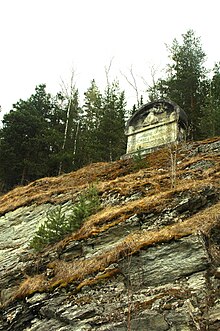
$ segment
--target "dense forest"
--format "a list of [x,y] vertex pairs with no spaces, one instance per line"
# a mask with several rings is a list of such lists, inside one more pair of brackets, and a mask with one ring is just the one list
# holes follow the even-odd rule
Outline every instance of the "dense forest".
[[[41,177],[57,175],[75,170],[87,164],[99,161],[112,161],[118,159],[126,151],[126,138],[124,134],[125,123],[128,118],[142,102],[142,97],[129,111],[126,107],[126,95],[121,89],[118,81],[107,82],[103,93],[93,79],[89,87],[85,92],[82,104],[79,99],[79,91],[73,83],[69,91],[65,89],[54,96],[47,92],[45,84],[38,85],[32,95],[26,100],[20,100],[12,106],[11,111],[4,115],[2,128],[0,130],[0,180],[1,186],[0,191],[6,191],[17,185],[22,185]],[[206,55],[203,50],[200,39],[195,34],[193,30],[189,30],[182,36],[181,43],[174,39],[172,45],[167,47],[169,54],[170,62],[165,69],[165,77],[159,79],[153,83],[151,87],[147,89],[145,99],[152,101],[163,98],[172,100],[184,109],[188,116],[190,124],[188,137],[195,140],[220,135],[220,64],[216,63],[213,68],[209,70],[205,67]]]

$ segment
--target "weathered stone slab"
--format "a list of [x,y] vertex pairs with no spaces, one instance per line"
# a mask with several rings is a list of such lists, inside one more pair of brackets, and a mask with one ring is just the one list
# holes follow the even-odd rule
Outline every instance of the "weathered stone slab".
[[137,152],[139,152],[143,155],[150,152],[158,147],[185,139],[187,126],[188,124],[187,117],[185,113],[178,105],[173,102],[164,100],[159,100],[157,101],[148,103],[137,110],[129,120],[126,127],[127,143],[127,156],[133,155]]
[[130,282],[132,286],[138,287],[141,283],[144,286],[154,286],[172,282],[180,278],[206,269],[209,264],[209,257],[203,240],[201,236],[190,236],[179,240],[159,245],[140,251],[138,256],[129,257],[128,259],[122,262],[120,266],[122,271],[126,276],[128,282]]

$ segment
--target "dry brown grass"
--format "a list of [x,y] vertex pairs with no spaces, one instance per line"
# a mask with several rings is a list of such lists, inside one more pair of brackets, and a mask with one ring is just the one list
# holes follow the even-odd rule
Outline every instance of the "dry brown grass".
[[202,181],[190,180],[181,182],[181,185],[177,186],[175,190],[169,190],[152,195],[133,201],[128,202],[122,206],[108,207],[96,214],[91,216],[82,226],[78,231],[71,236],[66,238],[56,245],[63,248],[69,241],[85,239],[93,236],[105,231],[114,226],[126,220],[130,217],[135,214],[146,213],[159,213],[171,203],[174,197],[180,193],[185,193],[190,192],[190,195],[197,194],[205,188],[210,187],[214,187],[219,188],[219,183],[215,181],[212,181],[208,178]]
[[103,163],[95,163],[73,172],[56,177],[43,178],[35,181],[26,186],[18,187],[0,197],[0,215],[13,210],[19,207],[29,205],[35,203],[35,204],[52,203],[61,203],[73,199],[77,192],[78,192],[84,188],[89,184],[100,180],[110,180],[123,175],[130,170],[128,161],[115,161],[117,162]]
[[192,196],[210,187],[211,188],[219,189],[219,181],[213,180],[208,176],[205,180],[192,180],[182,181],[175,189],[163,191],[162,192],[150,195],[143,198],[128,202],[118,206],[110,206],[103,209],[88,219],[84,223],[78,231],[68,236],[54,245],[54,249],[63,250],[68,243],[77,240],[87,239],[102,233],[115,226],[129,219],[132,215],[136,214],[159,213],[168,206],[170,206],[174,198],[180,194]]
[[208,144],[219,141],[219,137],[217,135],[216,137],[206,138],[208,139],[193,142],[193,145],[196,146]]
[[47,285],[48,285],[44,274],[38,274],[40,275],[36,275],[33,277],[28,277],[28,278],[24,280],[19,289],[20,294],[19,292],[20,297],[24,297],[28,292],[30,295],[36,292],[41,292],[45,290],[47,290]]
[[[129,196],[136,192],[142,193],[142,198],[113,207],[107,207],[89,218],[78,231],[53,246],[52,249],[61,251],[70,241],[86,239],[101,233],[123,222],[133,215],[143,213],[158,213],[171,204],[175,197],[186,193],[195,194],[210,186],[218,190],[220,186],[220,164],[218,155],[198,155],[189,159],[186,152],[179,153],[178,160],[182,161],[177,167],[177,184],[175,189],[170,189],[170,155],[168,150],[164,148],[148,156],[148,168],[137,171],[133,170],[131,161],[118,161],[110,163],[98,163],[59,177],[40,179],[24,187],[19,187],[0,198],[0,214],[29,204],[54,203],[59,203],[76,198],[78,193],[90,183],[96,182],[100,195],[110,192],[116,192],[123,196]],[[200,232],[200,231],[208,235],[210,230],[216,223],[220,213],[220,202],[208,208],[181,222],[170,225],[154,231],[137,231],[123,238],[110,249],[95,256],[87,259],[80,259],[70,262],[59,260],[52,261],[47,267],[53,269],[54,275],[51,279],[47,279],[47,275],[43,273],[27,278],[20,286],[14,298],[20,298],[38,291],[47,291],[59,286],[66,286],[71,283],[75,283],[76,289],[80,290],[83,286],[94,284],[110,275],[109,271],[104,271],[110,264],[125,256],[159,243],[177,239]],[[208,160],[213,162],[213,167],[207,169],[191,167],[201,160]],[[209,140],[210,143],[218,140]]]
[[[209,234],[211,229],[219,222],[220,212],[220,201],[218,203],[202,211],[182,222],[167,226],[157,231],[138,231],[127,236],[118,244],[114,247],[98,256],[87,259],[83,259],[72,262],[67,262],[60,260],[56,260],[48,264],[48,268],[54,269],[54,276],[51,280],[47,280],[45,274],[30,277],[23,282],[17,292],[14,298],[20,298],[29,295],[34,292],[39,291],[45,291],[58,286],[62,287],[74,282],[81,283],[78,288],[79,289],[86,284],[96,283],[100,277],[94,275],[98,273],[98,272],[103,271],[111,264],[128,255],[132,255],[141,249],[145,249],[149,246],[164,242],[168,242],[172,240],[177,240],[185,236],[191,235],[195,235],[199,233],[204,233],[207,237]],[[92,278],[86,279],[87,277],[93,275],[95,276]]]
[[100,282],[101,281],[106,281],[106,280],[115,276],[121,273],[120,269],[116,268],[114,268],[102,273],[95,276],[96,277],[86,279],[79,284],[76,288],[76,292],[80,291],[84,286],[89,286],[94,285]]
[[[56,177],[43,178],[35,181],[26,186],[18,187],[4,195],[0,197],[0,216],[19,207],[34,204],[52,203],[53,204],[62,203],[75,198],[79,191],[85,188],[89,183],[97,182],[100,193],[106,192],[108,190],[115,190],[120,193],[126,195],[132,191],[144,189],[147,184],[152,190],[146,194],[153,194],[167,188],[170,184],[170,154],[169,149],[165,147],[147,156],[146,159],[147,168],[137,171],[132,166],[132,160],[122,160],[106,163],[95,163],[73,172]],[[177,176],[188,167],[201,160],[210,160],[219,164],[219,156],[206,156],[198,154],[195,158],[187,158],[187,151],[183,152],[181,150],[182,146],[178,146],[178,160],[184,160],[177,168]],[[218,138],[209,139],[202,142],[196,142],[192,144],[195,147],[202,143],[207,144],[219,140],[219,136]]]

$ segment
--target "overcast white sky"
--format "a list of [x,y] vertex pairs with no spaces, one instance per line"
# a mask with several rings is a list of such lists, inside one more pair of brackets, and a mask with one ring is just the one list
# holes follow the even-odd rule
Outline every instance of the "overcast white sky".
[[76,84],[82,96],[90,85],[90,81],[94,78],[101,89],[106,83],[104,67],[109,65],[111,59],[113,59],[110,75],[110,79],[118,78],[122,88],[126,90],[127,101],[130,106],[135,102],[135,94],[121,74],[129,75],[129,69],[132,64],[140,92],[147,87],[142,83],[141,76],[143,76],[147,82],[151,83],[150,68],[153,64],[159,70],[163,68],[168,61],[167,56],[168,55],[165,44],[171,44],[174,38],[178,39],[189,29],[193,29],[198,37],[201,37],[201,42],[208,59],[207,66],[212,67],[220,58],[219,34],[220,30],[220,0],[203,1],[199,0],[79,0],[0,0],[0,9],[1,53],[0,58],[0,103],[2,110],[0,117],[11,109],[12,105],[20,99],[27,99],[34,91],[35,86],[42,83],[47,84],[47,91],[54,94],[60,90],[61,78],[68,83],[73,67],[76,73],[75,78]]

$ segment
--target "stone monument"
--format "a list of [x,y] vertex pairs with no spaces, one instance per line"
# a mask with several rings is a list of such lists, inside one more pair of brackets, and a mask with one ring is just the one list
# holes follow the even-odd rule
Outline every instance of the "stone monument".
[[161,146],[176,142],[182,141],[186,139],[188,124],[187,114],[174,102],[166,100],[159,100],[144,105],[134,113],[132,117],[128,121],[125,132],[127,136],[127,149],[125,157],[127,158],[131,157],[138,152],[142,155],[149,153]]

